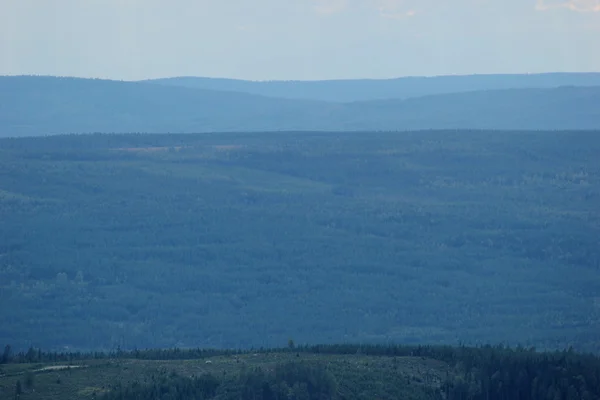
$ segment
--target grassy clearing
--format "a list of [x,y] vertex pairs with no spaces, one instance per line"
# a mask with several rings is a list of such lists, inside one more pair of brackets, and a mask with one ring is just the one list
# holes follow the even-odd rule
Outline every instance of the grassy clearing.
[[448,365],[439,361],[417,357],[385,357],[354,355],[325,355],[298,353],[261,353],[236,356],[222,356],[196,360],[160,361],[130,359],[118,360],[91,360],[73,365],[55,364],[20,364],[3,366],[4,374],[0,376],[0,398],[9,399],[14,396],[16,384],[19,379],[22,384],[26,373],[34,373],[33,387],[24,389],[21,400],[48,399],[91,399],[119,385],[128,385],[135,381],[142,383],[151,381],[156,375],[174,372],[183,376],[199,376],[206,373],[225,379],[233,379],[243,371],[260,368],[267,372],[272,370],[278,364],[293,361],[300,361],[322,365],[333,374],[338,384],[338,389],[341,395],[359,398],[368,393],[387,398],[403,393],[409,394],[420,388],[437,388],[452,370]]

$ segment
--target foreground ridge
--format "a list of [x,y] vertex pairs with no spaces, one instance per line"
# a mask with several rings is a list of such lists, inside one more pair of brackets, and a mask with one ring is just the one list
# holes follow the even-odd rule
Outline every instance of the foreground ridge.
[[598,399],[600,395],[600,357],[575,352],[571,349],[551,352],[538,352],[534,348],[494,346],[479,347],[375,345],[340,344],[334,345],[295,346],[291,340],[288,347],[250,350],[178,349],[117,350],[112,352],[47,352],[31,348],[26,352],[12,354],[9,345],[5,348],[0,369],[0,397],[30,399],[44,398],[153,399],[271,399],[285,398],[302,399],[406,398],[422,399]]

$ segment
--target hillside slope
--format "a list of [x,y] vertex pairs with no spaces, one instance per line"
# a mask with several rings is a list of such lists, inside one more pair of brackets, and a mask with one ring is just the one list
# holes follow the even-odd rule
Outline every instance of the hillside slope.
[[278,99],[247,94],[163,86],[154,84],[66,78],[38,77],[0,77],[0,137],[74,133],[108,132],[183,133],[222,131],[342,130],[401,130],[442,128],[488,129],[600,129],[600,87],[568,87],[552,89],[517,89],[473,92],[412,98],[407,100],[387,100],[347,103],[329,103],[313,101]]
[[600,133],[594,132],[421,131],[397,133],[260,133],[177,135],[80,135],[0,140],[0,343],[56,349],[95,349],[165,347],[197,347],[243,348],[280,345],[292,337],[299,343],[354,341],[364,343],[521,343],[542,348],[573,347],[600,352],[600,303],[598,297],[600,261]]
[[[276,99],[240,93],[223,92],[117,81],[68,78],[19,76],[15,77],[0,77],[0,136],[19,136],[67,133],[116,132],[190,132],[295,129],[317,127],[313,119],[318,118],[323,105],[315,102]],[[319,121],[321,127],[325,121]]]
[[431,95],[484,90],[531,88],[554,88],[564,86],[600,86],[600,73],[544,73],[546,74],[476,75],[424,77],[408,77],[392,79],[370,79],[307,81],[250,81],[229,79],[194,77],[182,77],[166,78],[144,81],[160,84],[205,89],[243,92],[274,97],[342,102],[376,100],[395,98],[401,99]]
[[344,117],[339,119],[349,128],[356,129],[374,129],[393,130],[400,126],[405,129],[531,129],[551,130],[572,129],[600,129],[600,86],[598,87],[563,87],[552,89],[511,89],[455,93],[398,100],[383,100],[348,103],[344,109]]
[[508,399],[535,400],[545,399],[592,400],[600,399],[600,358],[569,351],[542,353],[529,349],[447,347],[363,346],[348,344],[296,348],[293,344],[288,349],[269,349],[257,351],[216,351],[208,349],[175,349],[83,354],[73,353],[46,353],[34,349],[0,360],[0,398],[28,400],[66,400],[73,399],[108,400],[203,400],[272,400],[281,399],[346,400],[395,399],[418,400],[502,400]]

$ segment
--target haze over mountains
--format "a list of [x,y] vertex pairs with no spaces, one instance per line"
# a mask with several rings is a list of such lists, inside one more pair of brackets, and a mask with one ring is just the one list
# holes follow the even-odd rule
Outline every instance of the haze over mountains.
[[0,345],[0,398],[118,400],[141,399],[352,399],[475,400],[600,399],[600,245],[600,74],[549,74],[541,75],[410,78],[383,81],[261,82],[184,78],[138,82],[35,76],[0,77]]
[[[559,74],[555,75],[482,76],[426,78],[410,78],[388,81],[254,82],[198,79],[167,80],[169,86],[145,82],[130,82],[90,79],[26,76],[0,77],[0,137],[6,137],[72,133],[113,132],[144,132],[149,133],[182,132],[314,130],[318,131],[443,129],[454,128],[479,129],[600,129],[600,74]],[[353,100],[349,102],[322,101],[327,98]],[[269,97],[261,94],[280,95],[297,99]],[[394,98],[375,100],[371,98],[386,95]],[[176,86],[177,81],[188,86]]]
[[181,132],[317,130],[339,131],[350,130],[404,130],[462,128],[471,129],[600,129],[600,74],[585,74],[490,75],[425,78],[405,78],[393,80],[361,80],[305,82],[256,82],[199,78],[176,78],[156,81],[130,82],[90,79],[26,76],[0,77],[0,137],[29,136],[72,133],[111,132]]
[[143,81],[158,84],[203,89],[241,92],[283,98],[345,102],[388,99],[392,98],[401,99],[424,96],[485,90],[536,88],[554,88],[564,86],[600,86],[600,73],[547,73],[543,74],[511,74],[417,77],[409,77],[390,79],[325,80],[319,81],[253,81],[196,77],[177,77]]

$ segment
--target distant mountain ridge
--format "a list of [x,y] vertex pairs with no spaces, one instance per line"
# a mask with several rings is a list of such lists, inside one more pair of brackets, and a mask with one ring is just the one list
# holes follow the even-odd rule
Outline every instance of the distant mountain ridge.
[[600,129],[600,87],[582,87],[574,86],[546,89],[519,89],[485,90],[424,96],[414,98],[337,103],[320,101],[276,98],[247,93],[190,88],[146,83],[74,78],[18,76],[14,77],[0,77],[0,137],[31,136],[53,134],[102,132],[189,133],[225,131],[277,131],[294,130],[317,131],[374,130],[408,130],[453,128],[476,129]]
[[169,87],[133,82],[62,77],[32,76],[0,77],[0,137],[71,133],[110,132],[190,132],[272,129],[277,123],[277,118],[291,114],[298,118],[309,110],[312,116],[318,103],[304,101],[277,99],[242,93],[193,89],[178,87]]
[[421,77],[408,77],[389,79],[368,79],[305,81],[254,81],[218,78],[194,77],[176,77],[141,81],[165,85],[204,89],[241,92],[281,98],[344,102],[418,97],[432,95],[485,90],[536,88],[554,88],[564,86],[600,86],[600,73],[544,73],[542,74],[504,74]]

